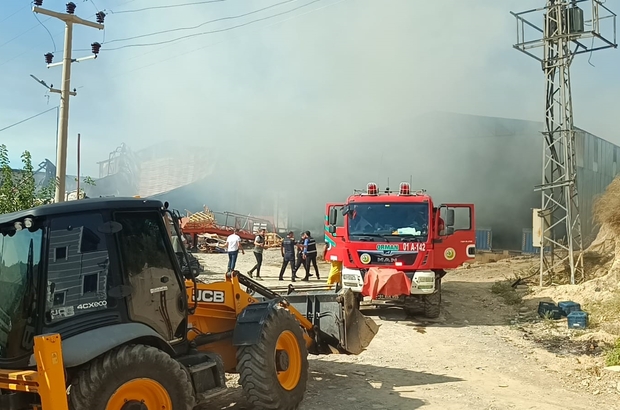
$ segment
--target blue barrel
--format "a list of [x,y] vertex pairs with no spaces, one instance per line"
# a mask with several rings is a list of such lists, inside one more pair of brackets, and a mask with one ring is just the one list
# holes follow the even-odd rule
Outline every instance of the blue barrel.
[[476,229],[476,250],[487,251],[492,251],[492,229]]

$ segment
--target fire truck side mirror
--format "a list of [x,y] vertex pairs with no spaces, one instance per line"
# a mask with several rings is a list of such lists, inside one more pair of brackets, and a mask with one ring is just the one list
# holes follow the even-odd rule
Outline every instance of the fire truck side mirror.
[[330,234],[334,235],[336,232],[336,226],[332,224],[330,224],[328,228]]
[[445,221],[446,227],[453,227],[455,222],[455,213],[454,209],[447,209],[446,218],[446,223]]
[[454,234],[454,227],[446,227],[445,231],[445,235],[448,236]]
[[[331,207],[329,213],[329,220],[330,230],[332,225],[333,227],[334,225],[334,230],[337,223],[337,211],[336,207]],[[330,233],[334,233],[332,232],[330,231]]]

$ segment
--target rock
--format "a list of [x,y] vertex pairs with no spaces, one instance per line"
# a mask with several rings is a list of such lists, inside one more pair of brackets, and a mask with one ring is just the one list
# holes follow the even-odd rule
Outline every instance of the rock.
[[522,313],[526,313],[529,312],[529,308],[525,306],[522,307],[518,310]]
[[358,399],[355,397],[348,397],[347,400],[351,401],[355,401]]
[[504,388],[508,387],[508,385],[502,384],[500,385],[499,386],[499,387]]
[[366,374],[365,372],[359,371],[353,371],[353,375],[354,374],[361,376],[365,376]]

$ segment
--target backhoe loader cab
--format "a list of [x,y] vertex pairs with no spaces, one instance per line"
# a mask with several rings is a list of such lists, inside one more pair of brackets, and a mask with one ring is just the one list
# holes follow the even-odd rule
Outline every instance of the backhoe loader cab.
[[[313,299],[312,295],[297,295],[293,303],[237,272],[222,276],[221,282],[203,283],[188,269],[180,269],[183,264],[191,265],[184,247],[180,255],[174,251],[165,217],[169,216],[179,236],[178,221],[160,201],[129,198],[100,198],[52,204],[12,214],[0,215],[0,410],[21,410],[39,406],[43,410],[189,410],[225,389],[225,372],[237,372],[250,401],[259,409],[295,409],[305,393],[308,368],[307,354],[341,353],[360,354],[378,331],[378,326],[349,303],[350,293],[323,295],[321,309],[309,302],[303,315],[295,306],[304,307],[304,298]],[[262,299],[257,299],[241,289],[240,283]]]

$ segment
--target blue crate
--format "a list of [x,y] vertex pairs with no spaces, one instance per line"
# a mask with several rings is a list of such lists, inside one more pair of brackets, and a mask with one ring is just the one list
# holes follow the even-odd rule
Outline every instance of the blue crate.
[[558,302],[558,307],[561,309],[563,316],[567,316],[571,313],[575,311],[581,311],[581,307],[580,304],[572,301],[560,301],[562,302]]
[[588,324],[588,313],[581,311],[573,311],[567,316],[568,322],[568,327],[572,329],[583,329],[587,328]]
[[476,250],[485,251],[492,251],[492,233],[491,229],[478,228],[476,231]]
[[555,320],[558,320],[562,318],[562,313],[561,309],[552,302],[539,302],[538,313],[540,317],[549,317]]

